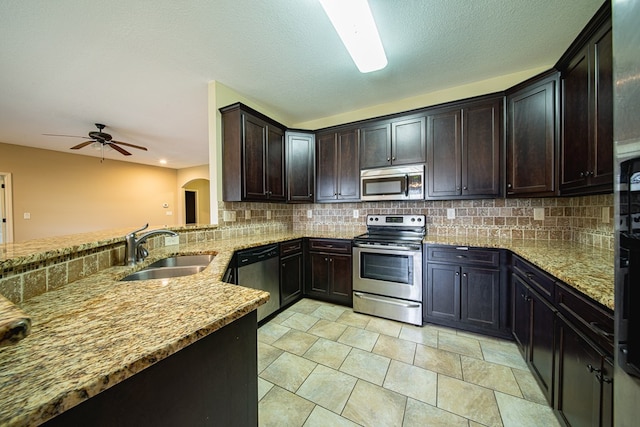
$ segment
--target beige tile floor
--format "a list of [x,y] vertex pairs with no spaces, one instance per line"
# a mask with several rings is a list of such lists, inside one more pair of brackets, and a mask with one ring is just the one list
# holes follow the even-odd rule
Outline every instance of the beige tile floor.
[[303,299],[258,329],[259,426],[404,426],[506,426],[555,426],[559,425],[514,343],[507,341],[430,325],[419,327],[355,313],[351,309],[312,300]]

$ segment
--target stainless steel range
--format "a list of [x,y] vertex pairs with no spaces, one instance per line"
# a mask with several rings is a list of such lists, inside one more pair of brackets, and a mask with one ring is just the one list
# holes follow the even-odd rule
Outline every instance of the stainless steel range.
[[423,263],[422,240],[426,233],[426,220],[424,215],[367,215],[367,233],[354,238],[353,257],[353,307],[354,311],[422,326]]

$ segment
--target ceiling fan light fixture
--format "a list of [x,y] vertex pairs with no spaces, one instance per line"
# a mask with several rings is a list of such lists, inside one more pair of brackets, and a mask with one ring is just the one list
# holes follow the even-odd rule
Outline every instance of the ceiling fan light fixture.
[[376,25],[367,0],[319,0],[322,6],[360,72],[365,73],[376,71],[385,68],[388,62]]

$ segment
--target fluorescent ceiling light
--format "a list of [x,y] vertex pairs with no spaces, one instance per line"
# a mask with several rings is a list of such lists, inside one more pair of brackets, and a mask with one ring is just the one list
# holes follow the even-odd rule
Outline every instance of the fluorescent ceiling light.
[[367,0],[319,0],[329,18],[360,72],[365,73],[383,69],[387,64],[387,59]]

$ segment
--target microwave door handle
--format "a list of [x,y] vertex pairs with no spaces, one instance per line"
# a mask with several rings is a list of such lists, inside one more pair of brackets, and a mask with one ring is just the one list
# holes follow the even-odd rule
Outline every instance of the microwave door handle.
[[405,197],[408,197],[409,189],[409,178],[408,174],[405,174]]

